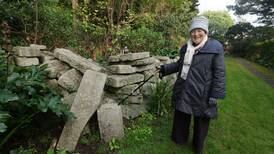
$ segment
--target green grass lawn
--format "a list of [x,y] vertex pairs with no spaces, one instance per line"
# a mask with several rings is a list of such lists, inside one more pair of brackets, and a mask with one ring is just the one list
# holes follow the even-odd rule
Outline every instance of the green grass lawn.
[[[249,72],[235,60],[232,58],[226,58],[226,79],[227,91],[226,98],[219,102],[219,116],[217,120],[211,121],[208,138],[207,139],[205,149],[205,153],[235,154],[239,153],[248,154],[267,154],[274,153],[274,89],[272,88],[263,81]],[[168,116],[155,119],[154,120],[149,117],[141,118],[129,124],[131,129],[126,129],[126,136],[122,141],[116,142],[112,145],[117,145],[117,149],[115,152],[123,154],[148,153],[192,153],[190,146],[179,146],[173,143],[170,139],[170,135],[172,123],[172,114]],[[192,142],[189,139],[189,144]]]

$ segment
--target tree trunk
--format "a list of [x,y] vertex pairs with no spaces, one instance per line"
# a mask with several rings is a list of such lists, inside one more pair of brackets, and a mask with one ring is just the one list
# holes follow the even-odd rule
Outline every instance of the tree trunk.
[[73,20],[73,24],[72,22],[73,26],[73,30],[74,34],[76,34],[77,26],[77,18],[76,13],[78,9],[79,5],[78,4],[78,0],[71,0],[72,4],[72,8]]

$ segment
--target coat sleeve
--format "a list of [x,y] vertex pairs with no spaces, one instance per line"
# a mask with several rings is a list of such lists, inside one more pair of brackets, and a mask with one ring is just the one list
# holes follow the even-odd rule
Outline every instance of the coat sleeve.
[[166,76],[174,73],[179,72],[180,65],[180,61],[181,62],[184,55],[183,53],[184,53],[186,49],[186,45],[185,45],[181,48],[180,53],[180,59],[176,62],[175,62],[168,64],[161,65],[161,70],[162,76]]
[[210,95],[210,97],[217,98],[224,98],[225,96],[225,68],[224,57],[224,53],[222,49],[222,52],[214,56],[212,65],[213,73],[213,78],[211,90]]

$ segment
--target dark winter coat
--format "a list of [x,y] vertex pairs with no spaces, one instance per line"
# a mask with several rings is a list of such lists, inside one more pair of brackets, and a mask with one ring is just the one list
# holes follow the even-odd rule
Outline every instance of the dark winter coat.
[[208,104],[209,98],[212,97],[217,99],[225,97],[225,72],[224,57],[223,46],[217,41],[213,39],[209,39],[201,49],[193,57],[192,63],[188,73],[187,79],[185,80],[180,77],[184,59],[185,52],[186,54],[187,45],[183,46],[180,51],[180,58],[177,62],[169,64],[162,65],[161,72],[163,76],[178,72],[178,76],[173,88],[173,92],[172,101],[175,108],[180,111],[191,115],[204,117],[204,111],[209,108]]

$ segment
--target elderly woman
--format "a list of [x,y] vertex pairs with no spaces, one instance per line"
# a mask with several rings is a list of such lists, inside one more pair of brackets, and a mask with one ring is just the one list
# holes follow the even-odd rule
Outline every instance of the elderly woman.
[[193,144],[194,153],[202,153],[205,139],[207,135],[210,119],[217,117],[217,99],[225,97],[225,71],[223,47],[218,41],[210,38],[208,38],[208,19],[203,16],[197,16],[191,22],[189,31],[190,33],[190,38],[185,46],[183,46],[180,51],[180,58],[177,62],[169,64],[161,65],[160,70],[160,77],[162,77],[173,73],[178,72],[177,80],[174,85],[173,92],[172,101],[175,109],[174,114],[172,137],[173,141],[178,144],[186,144],[189,136],[189,128],[192,116],[194,117]]

